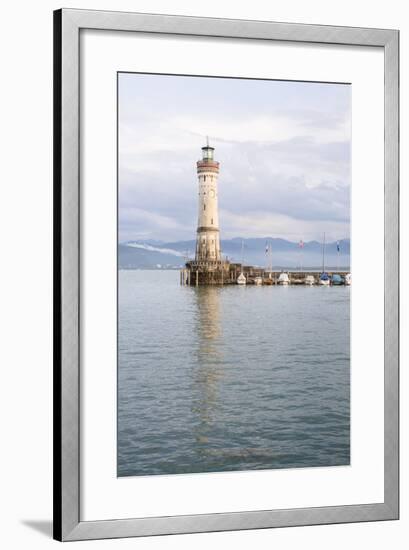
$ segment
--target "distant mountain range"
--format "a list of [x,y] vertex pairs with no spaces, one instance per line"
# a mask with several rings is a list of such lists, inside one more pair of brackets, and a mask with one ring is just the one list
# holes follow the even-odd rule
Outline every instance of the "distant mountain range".
[[[273,269],[299,268],[302,262],[302,268],[322,268],[322,243],[315,241],[305,242],[303,248],[299,247],[298,243],[279,238],[255,238],[243,239],[239,237],[228,240],[221,240],[222,256],[233,262],[242,263],[242,241],[243,249],[244,264],[266,267],[269,265],[269,257],[266,253],[267,242],[271,247],[271,253]],[[187,258],[194,258],[195,240],[171,242],[141,240],[120,243],[118,247],[118,264],[120,269],[176,269],[184,265]],[[326,243],[325,252],[325,265],[328,269],[338,267],[337,241]],[[339,241],[339,268],[349,268],[350,262],[350,239],[343,239]]]

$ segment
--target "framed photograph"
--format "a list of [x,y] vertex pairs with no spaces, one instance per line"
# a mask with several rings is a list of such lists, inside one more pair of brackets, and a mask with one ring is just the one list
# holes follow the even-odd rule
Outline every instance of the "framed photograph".
[[398,485],[398,31],[390,30],[63,9],[54,13],[54,189],[55,199],[54,434],[54,537],[62,541],[398,519]]

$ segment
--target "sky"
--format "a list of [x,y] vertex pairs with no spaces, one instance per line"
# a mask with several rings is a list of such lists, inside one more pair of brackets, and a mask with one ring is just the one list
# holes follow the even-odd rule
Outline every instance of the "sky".
[[124,73],[120,73],[118,87],[119,217],[119,241],[138,240],[155,240],[167,242],[196,239],[198,182],[195,162],[201,158],[201,147],[206,144],[206,135],[215,150],[215,160],[220,161],[219,188],[219,217],[221,238],[245,237],[280,237],[295,241],[321,240],[324,230],[328,240],[348,238],[350,233],[351,86],[346,84],[321,83]]

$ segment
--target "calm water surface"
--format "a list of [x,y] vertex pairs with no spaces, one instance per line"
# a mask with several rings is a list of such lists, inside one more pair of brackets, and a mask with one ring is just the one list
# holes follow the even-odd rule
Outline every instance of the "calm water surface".
[[180,287],[178,271],[132,271],[119,271],[118,392],[118,476],[340,465],[350,464],[350,396],[349,287],[270,287],[266,286]]

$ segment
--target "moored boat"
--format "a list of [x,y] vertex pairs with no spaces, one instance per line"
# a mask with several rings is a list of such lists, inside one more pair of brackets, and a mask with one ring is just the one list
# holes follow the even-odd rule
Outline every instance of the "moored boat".
[[258,286],[262,285],[263,280],[262,277],[258,276],[254,278],[254,284]]
[[278,279],[278,284],[280,284],[286,286],[289,284],[289,278],[288,273],[281,273]]
[[330,282],[330,278],[328,274],[325,272],[324,272],[320,275],[319,280],[319,284],[325,286],[329,286]]
[[322,260],[322,272],[319,278],[319,284],[323,286],[329,286],[330,284],[330,279],[329,275],[325,271],[325,244],[326,242],[325,237],[325,233],[324,231],[323,238],[323,242],[322,255],[323,253]]
[[351,284],[351,273],[347,273],[345,276],[345,285],[350,286]]
[[[237,284],[240,285],[246,285],[247,281],[245,276],[243,273],[243,271],[241,271],[241,272],[237,279]],[[243,270],[244,262],[244,241],[242,238],[242,243],[241,250],[242,258],[241,267]]]
[[305,283],[307,286],[311,286],[315,284],[315,279],[313,275],[307,275],[305,279]]
[[332,275],[331,280],[331,284],[334,285],[339,286],[337,285],[342,285],[344,284],[344,280],[342,276],[339,274],[336,273]]

